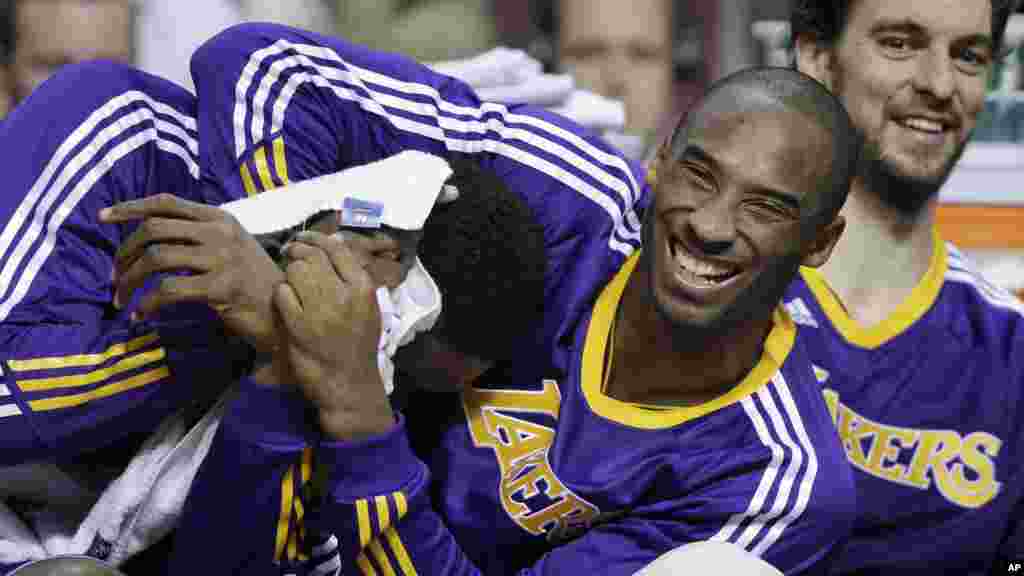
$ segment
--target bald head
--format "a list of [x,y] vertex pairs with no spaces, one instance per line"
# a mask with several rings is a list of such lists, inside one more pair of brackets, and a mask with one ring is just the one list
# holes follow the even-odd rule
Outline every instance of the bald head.
[[[832,221],[844,203],[857,168],[861,146],[861,138],[841,103],[823,86],[812,78],[793,69],[768,67],[743,70],[717,81],[680,122],[673,134],[665,152],[670,162],[675,163],[681,160],[696,130],[700,130],[719,117],[778,111],[782,117],[792,114],[821,131],[825,136],[820,142],[826,149],[817,150],[815,156],[800,161],[827,162],[829,167],[816,194],[806,198],[807,222],[822,226]],[[776,136],[780,139],[792,138],[793,134],[781,128]]]

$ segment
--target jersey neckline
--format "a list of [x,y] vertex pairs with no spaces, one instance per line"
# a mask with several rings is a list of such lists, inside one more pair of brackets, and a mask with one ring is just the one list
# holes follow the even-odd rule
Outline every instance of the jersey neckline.
[[817,303],[833,326],[847,342],[866,349],[877,349],[905,332],[930,310],[936,301],[941,291],[947,270],[948,251],[937,230],[933,232],[933,250],[928,270],[904,301],[882,321],[872,326],[864,326],[848,315],[845,308],[827,283],[820,271],[809,268],[802,268],[800,273]]
[[629,427],[652,430],[670,428],[706,415],[736,403],[751,395],[770,380],[783,364],[791,351],[795,337],[795,326],[781,305],[773,311],[773,327],[766,340],[762,354],[757,364],[740,383],[724,394],[707,402],[692,406],[679,407],[618,401],[602,392],[605,352],[616,311],[627,282],[637,263],[640,253],[639,249],[625,262],[620,270],[603,290],[595,303],[585,337],[581,370],[581,387],[587,403],[593,412],[609,420]]

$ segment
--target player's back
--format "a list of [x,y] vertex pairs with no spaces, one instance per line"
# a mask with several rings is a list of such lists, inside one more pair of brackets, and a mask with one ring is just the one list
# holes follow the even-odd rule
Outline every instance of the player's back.
[[787,308],[801,327],[799,337],[805,344],[856,477],[859,512],[854,534],[838,566],[846,573],[933,573],[937,564],[950,574],[987,574],[991,563],[1000,556],[1011,557],[1024,553],[1021,511],[1024,495],[1022,460],[1024,441],[1024,306],[977,274],[954,248],[938,240],[930,271],[908,300],[886,322],[866,330],[848,318],[820,275],[807,270],[786,296]]

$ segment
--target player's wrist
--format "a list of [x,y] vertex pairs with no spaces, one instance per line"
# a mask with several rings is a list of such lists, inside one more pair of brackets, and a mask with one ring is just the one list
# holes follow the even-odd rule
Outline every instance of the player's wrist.
[[318,409],[318,415],[321,429],[325,439],[330,442],[358,442],[386,434],[395,426],[396,422],[394,413],[386,401],[383,405],[367,406],[360,410],[344,409]]

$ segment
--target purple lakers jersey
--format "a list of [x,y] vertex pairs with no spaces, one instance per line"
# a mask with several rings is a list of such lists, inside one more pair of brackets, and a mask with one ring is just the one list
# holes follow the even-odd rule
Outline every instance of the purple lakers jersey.
[[837,564],[838,573],[931,574],[941,565],[941,573],[970,575],[1000,573],[1024,555],[1024,326],[1024,304],[986,282],[955,248],[936,238],[930,269],[910,296],[886,321],[867,329],[848,317],[820,274],[807,270],[786,296],[786,306],[801,328],[798,340],[804,343],[856,478],[858,514],[853,536]]

